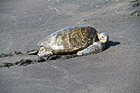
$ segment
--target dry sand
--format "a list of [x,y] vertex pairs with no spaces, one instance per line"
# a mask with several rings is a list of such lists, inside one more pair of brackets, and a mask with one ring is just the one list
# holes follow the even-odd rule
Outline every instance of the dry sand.
[[[88,55],[86,56],[69,58],[64,60],[62,59],[47,61],[41,63],[26,65],[28,66],[20,66],[16,65],[9,68],[5,67],[0,67],[0,93],[140,93],[140,37],[139,39],[140,31],[140,23],[139,10],[140,0],[134,0],[138,2],[130,2],[130,0],[1,0],[0,3],[0,53],[9,53],[13,51],[20,51],[22,52],[30,50],[39,48],[37,44],[39,40],[56,31],[65,27],[70,26],[74,26],[78,25],[83,26],[92,26],[100,32],[105,32],[109,34],[110,38],[109,45],[110,47],[101,53]],[[36,58],[36,56],[22,55],[13,55],[15,56],[1,57],[0,59],[0,63],[7,62],[14,62],[18,60],[32,58]]]

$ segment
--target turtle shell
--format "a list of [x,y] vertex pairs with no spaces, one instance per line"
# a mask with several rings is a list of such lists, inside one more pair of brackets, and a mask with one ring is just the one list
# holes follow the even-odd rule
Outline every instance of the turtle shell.
[[77,26],[73,27],[68,27],[61,30],[56,31],[56,32],[51,34],[47,37],[39,42],[39,45],[45,47],[47,49],[52,50],[53,53],[56,54],[73,53],[74,53],[87,47],[93,43],[94,42],[98,41],[97,35],[97,31],[92,27],[84,27]]

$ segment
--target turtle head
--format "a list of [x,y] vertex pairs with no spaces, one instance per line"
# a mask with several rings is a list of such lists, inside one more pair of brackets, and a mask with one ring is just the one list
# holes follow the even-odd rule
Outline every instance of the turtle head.
[[109,39],[109,37],[106,33],[102,32],[103,33],[97,33],[99,41],[103,43],[107,43]]

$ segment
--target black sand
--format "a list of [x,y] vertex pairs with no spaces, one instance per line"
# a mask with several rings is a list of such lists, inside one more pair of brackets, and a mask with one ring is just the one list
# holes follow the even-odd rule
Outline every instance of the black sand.
[[[8,63],[6,67],[0,67],[0,93],[140,93],[140,37],[139,39],[140,31],[140,0],[43,0],[1,0],[0,5],[0,64],[4,63]],[[93,26],[97,31],[101,32],[105,32],[109,34],[110,38],[107,49],[100,53],[83,56],[78,57],[74,55],[68,55],[63,57],[55,56],[50,59],[38,59],[36,62],[37,56],[35,55],[27,55],[27,51],[33,50],[37,50],[39,48],[37,44],[39,40],[56,31],[68,26],[77,26],[75,25],[86,26]],[[20,51],[18,52],[12,52],[14,51]]]

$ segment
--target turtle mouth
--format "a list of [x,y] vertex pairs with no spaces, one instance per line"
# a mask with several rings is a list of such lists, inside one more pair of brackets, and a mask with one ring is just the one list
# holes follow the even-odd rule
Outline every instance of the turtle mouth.
[[105,40],[100,40],[100,42],[104,43],[108,42]]

